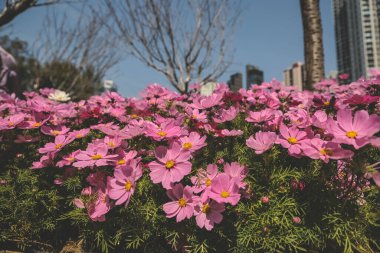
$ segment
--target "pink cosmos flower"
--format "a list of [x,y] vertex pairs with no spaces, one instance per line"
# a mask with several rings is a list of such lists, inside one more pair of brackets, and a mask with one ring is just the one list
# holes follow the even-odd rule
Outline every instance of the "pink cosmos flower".
[[125,165],[130,161],[136,157],[137,155],[137,151],[132,150],[126,153],[122,148],[118,148],[116,152],[118,155],[117,160],[116,158],[115,163],[116,167],[121,167]]
[[306,110],[302,109],[296,109],[298,110],[293,110],[288,112],[286,115],[292,123],[294,125],[298,127],[299,128],[305,128],[311,125],[311,122],[309,114]]
[[3,119],[4,118],[0,118],[0,130],[10,129],[14,129],[17,125],[23,121],[25,117],[25,114],[14,114],[16,115],[11,115]]
[[206,136],[201,137],[197,132],[192,132],[187,136],[183,137],[179,139],[179,141],[183,149],[188,151],[193,152],[200,149],[205,146],[206,146],[205,141],[206,140]]
[[194,213],[194,208],[198,201],[198,197],[193,195],[193,189],[189,186],[183,187],[183,184],[175,184],[172,189],[167,191],[167,194],[170,199],[174,201],[163,204],[163,208],[166,214],[166,217],[171,218],[176,216],[176,221],[179,222],[187,218],[188,219],[192,217]]
[[75,130],[69,133],[69,134],[73,136],[77,139],[85,137],[90,131],[91,130],[87,128],[85,129]]
[[41,132],[47,135],[55,136],[59,135],[63,135],[70,131],[70,129],[65,126],[45,126],[45,125],[41,127]]
[[223,93],[213,93],[212,95],[208,96],[200,96],[194,99],[192,104],[190,105],[194,108],[199,109],[207,109],[219,104],[220,104],[221,101],[223,97]]
[[228,109],[222,109],[218,116],[213,118],[215,123],[222,123],[227,121],[231,121],[236,117],[239,112],[239,108],[234,106],[232,106]]
[[233,163],[226,163],[223,168],[225,173],[233,180],[235,180],[235,182],[238,186],[240,188],[244,188],[246,185],[247,184],[241,181],[246,177],[247,172],[248,172],[245,167],[236,162],[231,162]]
[[256,154],[261,154],[268,150],[273,146],[277,139],[277,134],[273,132],[260,132],[262,131],[255,133],[255,137],[251,136],[250,138],[246,140],[246,145],[251,148],[254,149]]
[[357,111],[354,117],[352,117],[352,111],[350,110],[343,109],[338,111],[336,121],[329,119],[327,126],[327,130],[335,136],[334,141],[338,143],[342,143],[349,144],[353,145],[356,149],[358,149],[370,143],[372,136],[380,130],[380,116],[374,115],[369,115],[367,111],[363,110]]
[[245,119],[247,122],[251,122],[256,123],[266,122],[274,118],[275,114],[274,115],[275,110],[269,109],[265,109],[257,112],[249,111],[249,116]]
[[302,142],[307,139],[307,135],[305,131],[301,131],[295,126],[293,126],[289,128],[287,127],[283,124],[281,124],[280,129],[280,136],[278,139],[278,141],[283,147],[288,149],[288,153],[291,155],[295,156],[299,156],[302,152]]
[[196,221],[197,225],[201,228],[205,227],[204,228],[209,231],[214,227],[214,224],[218,224],[222,221],[223,217],[221,213],[225,210],[224,204],[211,200],[212,201],[203,202],[199,202],[197,206],[195,206],[194,213],[196,217]]
[[18,125],[19,128],[22,129],[33,129],[40,128],[48,119],[49,121],[49,117],[42,113],[34,113],[31,117],[25,120]]
[[117,200],[115,204],[118,205],[123,204],[125,201],[127,206],[130,198],[133,194],[135,190],[135,186],[138,179],[142,176],[142,172],[141,165],[137,160],[133,160],[125,166],[115,169],[114,174],[114,178],[109,177],[108,179],[109,197],[112,199]]
[[118,147],[122,144],[122,139],[119,137],[113,137],[107,136],[104,138],[104,142],[108,147],[110,149],[114,149]]
[[208,199],[209,193],[210,193],[212,180],[216,177],[218,173],[218,169],[217,165],[213,164],[209,164],[206,171],[202,169],[203,170],[199,170],[196,176],[191,177],[191,182],[194,184],[193,189],[195,193],[199,193],[202,192],[201,197],[201,201],[204,202]]
[[43,154],[44,153],[58,152],[60,150],[66,145],[70,143],[75,139],[68,137],[67,137],[64,135],[59,135],[55,137],[55,139],[54,143],[48,143],[42,148],[40,148],[38,149],[39,153]]
[[162,146],[158,147],[155,151],[155,155],[157,160],[149,163],[149,167],[151,171],[150,176],[153,183],[162,183],[162,186],[166,189],[171,189],[171,184],[180,181],[184,176],[190,174],[192,165],[188,160],[190,159],[190,152],[183,150],[178,143],[174,142],[170,148],[168,149]]
[[218,202],[219,203],[229,203],[233,205],[236,205],[240,199],[239,188],[235,180],[231,179],[226,173],[222,173],[218,175],[212,180],[211,189],[209,196],[212,199]]
[[80,152],[80,150],[77,150],[73,152],[68,155],[64,156],[63,155],[63,159],[61,161],[57,162],[56,166],[61,167],[68,166],[66,165],[71,165],[75,160],[75,156],[79,154]]
[[315,112],[311,119],[313,125],[319,128],[325,129],[326,128],[326,124],[328,119],[328,117],[325,111],[321,110],[319,110]]
[[90,143],[87,148],[86,151],[81,151],[77,156],[76,154],[75,159],[78,161],[72,164],[74,165],[72,166],[81,168],[93,166],[105,166],[109,164],[109,162],[114,160],[117,155],[108,155],[108,149],[107,145],[102,143],[98,144],[96,144]]
[[221,135],[224,136],[239,136],[243,134],[243,131],[239,130],[232,130],[224,129],[222,130],[221,131]]
[[194,109],[189,106],[185,109],[191,119],[202,122],[206,122],[207,120],[207,116],[205,112],[202,112],[198,109]]
[[178,126],[173,124],[173,122],[166,122],[162,124],[159,126],[151,122],[146,122],[146,135],[153,138],[154,140],[159,141],[167,138],[178,137],[181,135],[181,128]]
[[338,143],[331,142],[320,140],[322,139],[315,138],[313,139],[304,141],[302,145],[303,145],[302,149],[305,155],[306,155],[313,159],[320,159],[324,161],[326,163],[328,163],[329,159],[336,159],[334,160],[342,159],[346,159],[351,158],[354,154],[352,151],[348,150],[342,149]]

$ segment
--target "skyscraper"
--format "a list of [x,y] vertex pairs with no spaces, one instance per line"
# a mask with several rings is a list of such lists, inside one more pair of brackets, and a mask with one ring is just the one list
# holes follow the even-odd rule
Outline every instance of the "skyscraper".
[[337,58],[338,70],[339,74],[346,73],[350,75],[350,80],[352,81],[357,79],[362,76],[366,76],[370,68],[380,68],[380,34],[379,30],[380,18],[380,0],[333,0],[334,9],[335,29],[336,40]]
[[297,62],[293,64],[292,67],[283,71],[284,82],[286,86],[294,86],[298,88],[298,90],[302,91],[303,90],[303,86],[305,82],[305,75],[304,64],[301,62]]
[[246,87],[248,90],[251,84],[256,84],[260,85],[264,80],[264,72],[259,69],[258,67],[251,65],[246,65],[246,83]]
[[236,73],[230,76],[230,80],[228,82],[229,88],[233,91],[239,91],[243,86],[243,75],[240,73]]

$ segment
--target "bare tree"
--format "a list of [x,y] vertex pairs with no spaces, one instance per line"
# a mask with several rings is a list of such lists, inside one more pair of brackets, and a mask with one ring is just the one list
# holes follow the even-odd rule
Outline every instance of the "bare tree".
[[0,27],[6,25],[11,22],[14,18],[27,10],[33,7],[37,7],[50,5],[55,4],[59,2],[64,2],[61,0],[4,0],[3,3],[2,9],[0,13]]
[[111,17],[107,21],[108,25],[113,28],[114,32],[124,43],[131,54],[148,66],[163,74],[180,93],[187,93],[190,82],[195,80],[199,82],[220,77],[231,62],[230,44],[240,12],[240,1],[224,0],[143,0],[125,0],[121,1],[113,0],[104,0],[104,7],[108,12],[107,17]]
[[311,90],[313,84],[318,82],[324,78],[325,71],[324,68],[324,54],[323,50],[322,29],[320,10],[319,4],[320,0],[300,0],[300,4],[303,24],[304,38],[304,52],[305,62],[306,76],[306,80],[305,89]]
[[[89,89],[85,86],[97,85],[100,85],[100,81],[108,70],[120,61],[122,55],[117,45],[118,41],[112,36],[108,35],[113,31],[109,31],[107,27],[99,18],[99,14],[92,11],[87,5],[83,5],[79,10],[75,11],[71,10],[68,14],[64,12],[61,16],[52,10],[48,12],[39,35],[35,43],[33,53],[38,60],[48,66],[58,66],[58,63],[65,63],[59,67],[64,67],[66,73],[62,72],[59,76],[59,80],[55,78],[56,74],[53,70],[49,79],[54,82],[55,88],[71,92],[75,97],[75,93],[82,93]],[[84,83],[83,76],[86,73],[92,76]],[[78,71],[71,71],[74,66]]]

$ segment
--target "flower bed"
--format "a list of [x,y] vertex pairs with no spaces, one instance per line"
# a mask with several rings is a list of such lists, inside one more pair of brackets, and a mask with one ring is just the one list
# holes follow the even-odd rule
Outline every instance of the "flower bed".
[[0,226],[0,245],[7,247],[41,248],[55,251],[71,246],[77,251],[186,252],[282,252],[310,251],[317,252],[375,252],[379,250],[376,225],[378,221],[379,191],[375,184],[380,184],[376,163],[380,161],[380,101],[380,80],[376,77],[341,86],[330,79],[315,85],[316,92],[297,92],[274,81],[234,93],[221,83],[211,96],[201,96],[197,91],[197,85],[189,95],[179,95],[156,84],[151,85],[141,93],[141,98],[124,98],[112,92],[92,97],[86,101],[70,102],[67,94],[51,89],[25,93],[25,101],[3,93],[0,97],[1,170],[0,175]]

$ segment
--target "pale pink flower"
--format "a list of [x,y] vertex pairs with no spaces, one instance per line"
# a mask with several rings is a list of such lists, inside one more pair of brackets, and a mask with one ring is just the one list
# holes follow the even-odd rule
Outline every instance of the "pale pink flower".
[[109,197],[112,199],[117,200],[115,204],[118,205],[123,204],[125,201],[127,206],[129,201],[135,190],[136,183],[138,179],[142,176],[142,172],[141,165],[137,160],[133,160],[125,166],[115,169],[114,174],[114,178],[109,177],[108,179]]
[[351,144],[357,149],[358,149],[370,143],[372,136],[380,130],[380,116],[374,115],[369,115],[367,111],[363,110],[357,111],[352,118],[352,111],[350,110],[343,109],[338,111],[337,116],[337,121],[329,119],[327,126],[327,130],[334,135],[334,141],[340,143]]
[[63,156],[63,159],[62,160],[57,162],[56,166],[61,167],[68,166],[66,165],[71,165],[75,160],[75,156],[79,154],[80,152],[80,150],[77,150],[73,152],[68,155]]
[[191,218],[194,214],[194,206],[197,205],[198,197],[193,195],[193,189],[189,186],[183,187],[183,184],[175,184],[172,189],[167,191],[167,194],[170,199],[174,201],[170,202],[163,205],[163,209],[167,215],[165,217],[172,218],[176,216],[176,221],[179,222],[187,218],[187,219]]
[[328,119],[328,117],[325,111],[321,110],[319,110],[315,112],[311,119],[313,125],[319,128],[325,129],[326,128],[326,124]]
[[47,126],[45,125],[41,127],[41,132],[45,134],[46,135],[56,136],[59,135],[63,135],[70,131],[70,129],[65,126]]
[[0,118],[0,130],[13,129],[20,123],[24,120],[25,116],[25,114],[20,114],[22,113],[18,114],[11,115],[5,118]]
[[246,167],[242,166],[238,163],[237,162],[233,162],[231,163],[226,163],[223,168],[225,173],[233,180],[235,180],[235,183],[239,186],[237,187],[244,188],[245,186],[247,184],[241,181],[245,178],[248,171],[247,171]]
[[221,101],[223,97],[223,93],[214,93],[211,95],[206,97],[204,96],[199,96],[192,101],[194,102],[190,105],[194,108],[199,109],[207,109],[219,104],[220,104]]
[[236,117],[239,112],[239,108],[234,106],[232,106],[228,109],[222,109],[219,114],[219,115],[213,118],[215,123],[221,123],[229,121],[231,121]]
[[334,160],[343,159],[347,159],[351,158],[354,154],[352,151],[348,150],[342,149],[338,143],[331,142],[320,140],[322,139],[315,138],[310,140],[306,140],[302,145],[302,149],[305,155],[308,156],[313,159],[320,159],[324,161],[326,163],[331,159],[336,159]]
[[255,133],[255,137],[251,136],[250,138],[246,140],[246,145],[251,148],[254,149],[256,154],[261,154],[268,150],[272,148],[277,139],[277,134],[273,132],[260,132],[262,131]]
[[117,148],[118,147],[122,144],[122,139],[119,137],[113,137],[107,136],[104,138],[104,142],[108,147],[108,148],[112,150],[113,149]]
[[240,199],[239,188],[235,180],[230,178],[226,173],[222,173],[218,175],[212,180],[211,189],[209,196],[212,199],[218,202],[219,203],[229,203],[233,205],[236,205]]
[[181,137],[179,140],[180,143],[182,147],[182,149],[187,150],[191,152],[193,152],[200,149],[205,146],[206,146],[205,142],[206,138],[206,136],[201,137],[197,132],[192,132],[188,135],[190,136]]
[[125,152],[122,148],[118,148],[116,152],[118,155],[117,160],[116,158],[115,163],[116,167],[121,167],[126,165],[126,164],[137,156],[137,151],[132,150],[128,152]]
[[199,202],[197,206],[195,206],[194,213],[196,217],[196,221],[197,225],[201,228],[205,227],[204,228],[209,231],[214,227],[214,224],[218,224],[222,221],[223,217],[221,213],[225,210],[224,204],[211,200],[212,201],[203,202]]
[[151,171],[150,176],[153,183],[161,183],[165,189],[171,189],[171,184],[180,181],[184,176],[190,174],[192,165],[188,160],[190,159],[190,152],[183,150],[178,143],[174,142],[170,148],[168,149],[162,146],[158,147],[155,151],[157,161],[149,162],[149,167]]
[[151,122],[147,122],[146,127],[146,136],[152,137],[155,141],[160,141],[164,139],[175,137],[179,137],[181,134],[181,128],[178,126],[173,124],[173,122],[166,122],[162,124],[159,125],[159,126]]
[[77,139],[85,137],[90,131],[91,130],[87,128],[85,129],[75,130],[69,133],[69,135],[73,136]]
[[87,148],[86,151],[81,151],[77,156],[76,154],[75,159],[78,161],[72,164],[74,165],[72,166],[81,168],[93,166],[105,166],[109,164],[109,162],[115,160],[116,155],[109,155],[108,153],[108,149],[107,145],[102,143],[98,144],[96,144],[90,143]]
[[243,131],[241,130],[232,130],[224,129],[222,130],[221,131],[221,135],[224,136],[239,136],[243,134]]

